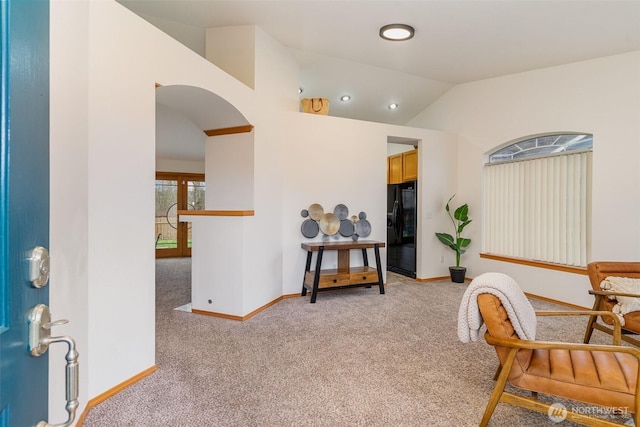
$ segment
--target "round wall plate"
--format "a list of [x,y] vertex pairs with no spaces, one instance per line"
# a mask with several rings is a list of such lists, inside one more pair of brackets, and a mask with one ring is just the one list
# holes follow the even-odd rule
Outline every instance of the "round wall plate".
[[340,226],[340,222],[336,215],[332,213],[325,213],[321,218],[319,222],[320,224],[320,230],[326,235],[331,236],[335,234],[339,231]]
[[315,203],[310,206],[309,205],[308,213],[310,218],[318,222],[324,213],[324,208],[319,204]]
[[317,222],[313,220],[309,219],[305,219],[307,220],[304,220],[301,226],[301,231],[304,237],[311,238],[313,238],[317,236],[319,231],[319,226]]
[[337,204],[334,209],[334,213],[338,218],[338,219],[342,221],[348,217],[349,211],[346,205],[342,204]]
[[368,220],[364,219],[359,219],[361,220],[356,223],[356,230],[357,234],[361,237],[366,237],[370,235],[371,231],[371,226]]
[[339,232],[341,236],[346,237],[350,237],[353,235],[354,231],[354,223],[349,219],[344,219],[340,221]]

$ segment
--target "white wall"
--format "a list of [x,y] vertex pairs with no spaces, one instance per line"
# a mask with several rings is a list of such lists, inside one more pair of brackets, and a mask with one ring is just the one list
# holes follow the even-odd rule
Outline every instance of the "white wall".
[[156,129],[156,148],[165,158],[186,161],[203,161],[205,150],[206,134],[181,112],[162,104],[156,103],[155,123]]
[[240,134],[222,135],[207,138],[205,168],[206,191],[205,206],[207,210],[250,210],[254,208],[254,142],[253,133],[238,133]]
[[156,157],[156,171],[161,172],[190,173],[201,174],[205,174],[205,161],[193,161],[169,159],[165,158],[160,158]]
[[[454,188],[455,169],[450,169],[449,160],[455,158],[456,148],[455,137],[441,132],[301,113],[290,113],[287,118],[289,136],[285,140],[290,142],[283,152],[284,190],[282,221],[283,261],[283,294],[294,294],[301,291],[306,254],[300,246],[303,241],[322,241],[322,232],[314,239],[303,238],[300,228],[304,219],[299,213],[314,203],[320,203],[326,212],[333,212],[334,207],[341,202],[349,208],[349,215],[357,215],[361,211],[365,212],[372,228],[372,232],[368,239],[386,242],[386,215],[387,203],[386,176],[387,136],[391,135],[412,138],[419,141],[420,192],[418,211],[419,223],[417,275],[422,278],[433,277],[438,273],[439,257],[431,254],[441,249],[428,239],[440,224],[439,218],[426,219],[426,212],[433,212],[439,205],[443,189],[446,195]],[[326,253],[323,259],[323,268],[333,268],[337,266],[336,253]],[[354,266],[362,262],[361,257],[354,253],[351,261]],[[382,264],[386,271],[386,248],[381,251]],[[372,264],[375,260],[370,252],[369,260]]]
[[[50,246],[51,262],[50,303],[53,319],[70,319],[70,324],[56,327],[55,335],[69,335],[75,338],[79,350],[80,376],[79,399],[83,406],[89,398],[87,368],[90,363],[88,351],[89,342],[88,249],[88,223],[89,187],[88,138],[89,126],[88,103],[89,77],[88,73],[89,53],[88,26],[89,2],[50,2],[50,174]],[[55,424],[67,419],[65,408],[65,383],[63,366],[66,349],[62,344],[49,347],[49,421]]]
[[[369,123],[327,116],[319,116],[303,113],[290,113],[287,121],[289,134],[286,139],[291,142],[283,152],[283,180],[284,198],[282,222],[284,294],[295,294],[301,291],[306,255],[299,245],[305,241],[322,241],[322,233],[312,240],[302,236],[300,228],[304,218],[300,216],[301,209],[306,209],[315,202],[323,206],[325,212],[332,212],[336,205],[341,203],[349,207],[349,215],[357,215],[362,211],[366,213],[372,229],[368,240],[386,241],[386,136],[382,128]],[[328,252],[323,259],[323,268],[337,268],[336,253]],[[361,256],[353,252],[352,264],[362,263]],[[386,259],[386,250],[380,250],[384,263]],[[370,263],[375,261],[370,252]]]
[[246,26],[235,26],[215,28],[210,28],[206,30],[205,57],[223,70],[251,88],[255,88],[255,58],[256,26],[244,25]]
[[193,309],[241,317],[248,313],[244,308],[243,300],[246,293],[245,266],[247,261],[245,257],[246,249],[244,230],[246,224],[253,221],[254,217],[229,216],[225,217],[195,216],[181,216],[181,220],[192,221],[192,274],[191,301]]
[[387,155],[389,156],[402,153],[408,151],[410,151],[414,149],[414,145],[417,145],[417,142],[411,144],[389,143],[387,145]]
[[201,28],[153,16],[143,15],[144,19],[150,22],[154,25],[164,30],[174,38],[193,50],[201,56],[205,57],[205,31]]
[[[259,113],[251,123],[256,127],[253,132],[212,137],[206,143],[206,172],[207,188],[206,207],[210,210],[255,210],[255,216],[239,218],[210,217],[198,218],[193,221],[194,229],[192,268],[193,272],[192,291],[193,308],[238,316],[243,316],[281,296],[282,284],[282,254],[280,248],[281,237],[278,226],[282,218],[282,174],[280,165],[282,148],[286,143],[281,136],[287,124],[283,119],[283,111],[294,111],[297,107],[298,67],[287,50],[258,28],[241,27],[241,33],[253,36],[245,40],[247,46],[239,46],[243,58],[253,55],[245,72],[253,76],[256,89],[254,103]],[[212,63],[236,64],[236,52],[223,49],[215,52]],[[216,37],[207,39],[217,45],[220,39],[230,39],[238,34],[237,27],[228,27],[215,30]],[[195,233],[203,233],[216,239],[202,238]],[[234,253],[233,262],[227,258]]]
[[[374,229],[370,239],[386,240],[386,145],[389,134],[421,141],[420,173],[435,186],[441,178],[447,193],[455,179],[455,170],[435,156],[441,154],[449,160],[457,146],[450,136],[439,132],[298,113],[298,69],[289,52],[256,27],[256,92],[113,1],[87,2],[53,2],[51,6],[52,43],[52,133],[52,180],[51,247],[56,250],[52,262],[53,280],[64,285],[51,289],[52,311],[71,320],[70,331],[78,338],[81,368],[81,413],[87,401],[155,365],[155,268],[153,228],[156,126],[155,84],[203,87],[227,100],[253,124],[253,206],[256,216],[243,219],[241,252],[243,269],[242,314],[248,313],[286,293],[299,293],[305,254],[300,248],[300,210],[317,201],[329,208],[344,202],[355,212],[366,211]],[[432,211],[439,202],[434,191],[424,196],[421,205]],[[65,387],[60,375],[52,368],[51,387],[56,390]],[[54,418],[60,418],[64,407],[53,395],[51,409]],[[433,265],[421,266],[424,272],[433,271]]]
[[243,298],[245,313],[249,313],[282,295],[283,267],[282,238],[279,226],[282,222],[284,189],[283,164],[282,154],[288,145],[297,143],[301,138],[287,139],[288,129],[287,112],[298,110],[298,101],[299,69],[290,52],[260,29],[255,28],[255,55],[256,119],[251,122],[255,127],[253,131],[254,172],[254,204],[255,216],[248,220],[244,229],[245,283],[245,292]]
[[523,136],[552,131],[578,131],[592,133],[594,137],[592,237],[591,260],[637,260],[640,255],[640,188],[637,173],[640,168],[640,52],[629,53],[460,85],[455,87],[411,121],[410,125],[445,130],[459,135],[457,201],[470,203],[470,216],[475,222],[467,228],[473,241],[463,261],[469,268],[468,274],[473,277],[487,271],[501,271],[512,275],[527,292],[584,306],[592,306],[592,298],[585,291],[590,288],[586,276],[481,259],[482,189],[483,155],[498,145]]
[[[249,120],[253,119],[252,91],[208,62],[113,1],[52,2],[51,7],[51,146],[52,194],[51,217],[52,279],[59,283],[51,292],[51,302],[54,315],[71,319],[68,331],[78,339],[81,371],[81,413],[87,401],[154,365],[155,361],[155,278],[153,238],[153,221],[155,162],[155,82],[165,85],[180,84],[201,87],[233,101]],[[65,387],[52,356],[51,383],[51,419],[64,419],[64,403],[59,396]]]
[[435,236],[435,232],[450,230],[451,225],[450,220],[446,215],[444,209],[446,202],[457,189],[457,157],[459,149],[456,135],[429,130],[419,145],[419,175],[418,184],[419,198],[418,225],[418,230],[420,238],[417,249],[417,279],[427,279],[448,276],[448,265],[455,265],[455,258],[452,251],[440,243]]
[[[243,311],[247,313],[281,295],[300,291],[305,255],[300,248],[300,210],[317,201],[328,209],[342,202],[355,211],[366,211],[373,227],[372,239],[385,240],[387,135],[419,139],[421,196],[419,216],[425,219],[420,238],[418,273],[422,277],[445,276],[448,263],[440,264],[437,252],[445,250],[432,235],[448,224],[442,208],[451,193],[458,192],[457,201],[469,201],[474,224],[470,229],[474,242],[466,259],[472,276],[492,269],[513,275],[528,292],[589,306],[586,277],[480,259],[482,154],[496,145],[521,136],[553,130],[576,130],[594,133],[594,199],[592,259],[637,259],[640,251],[640,202],[636,173],[640,165],[640,52],[461,85],[455,88],[411,122],[408,128],[297,113],[297,68],[291,57],[268,36],[256,28],[256,92],[113,1],[51,2],[51,230],[52,272],[51,303],[53,315],[72,320],[61,332],[74,335],[79,343],[81,371],[81,413],[87,401],[155,364],[155,283],[153,227],[155,159],[155,84],[200,86],[230,101],[254,126],[254,216],[244,228],[242,240],[256,243],[243,248],[246,268],[242,276],[262,279],[247,281],[247,292],[243,296]],[[58,356],[51,355],[51,420],[65,417],[60,392],[65,386],[57,364]],[[459,138],[445,133],[423,129],[428,127],[459,134]]]

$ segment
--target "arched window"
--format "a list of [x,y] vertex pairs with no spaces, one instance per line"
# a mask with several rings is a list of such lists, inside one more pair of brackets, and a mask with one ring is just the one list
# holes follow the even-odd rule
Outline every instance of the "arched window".
[[495,151],[489,155],[489,163],[496,163],[534,157],[542,157],[557,154],[563,154],[569,151],[577,150],[592,149],[593,137],[589,134],[565,134],[542,135],[519,140]]
[[490,153],[484,169],[484,227],[485,235],[483,253],[579,267],[586,266],[589,248],[591,183],[592,135],[581,133],[554,133],[519,139]]

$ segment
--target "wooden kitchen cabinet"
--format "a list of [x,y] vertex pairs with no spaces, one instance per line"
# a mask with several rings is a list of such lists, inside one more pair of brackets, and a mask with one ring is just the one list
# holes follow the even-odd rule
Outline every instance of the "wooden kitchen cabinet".
[[387,184],[396,184],[405,182],[418,180],[418,151],[417,149],[390,156],[388,156],[387,167]]
[[417,149],[403,153],[403,170],[402,177],[404,182],[409,181],[414,181],[418,179],[418,153]]
[[400,154],[394,155],[388,157],[387,166],[387,170],[388,184],[394,184],[401,183],[403,179],[403,156],[401,152]]

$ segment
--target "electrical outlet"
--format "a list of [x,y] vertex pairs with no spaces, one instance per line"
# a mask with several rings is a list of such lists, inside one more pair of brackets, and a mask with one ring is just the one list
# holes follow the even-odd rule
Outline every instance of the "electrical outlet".
[[440,263],[444,263],[444,256],[441,256],[440,259]]

